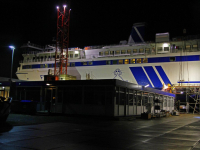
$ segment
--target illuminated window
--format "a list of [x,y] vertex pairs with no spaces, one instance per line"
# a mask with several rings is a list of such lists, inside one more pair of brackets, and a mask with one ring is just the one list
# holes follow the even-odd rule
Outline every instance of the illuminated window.
[[45,68],[48,68],[48,66],[49,65],[45,64]]
[[144,53],[144,49],[139,49],[139,53]]
[[73,58],[73,54],[70,54],[70,58]]
[[190,45],[186,45],[186,49],[190,49],[191,46]]
[[88,65],[93,65],[93,62],[91,60],[89,63],[88,61]]
[[126,50],[122,50],[121,53],[122,54],[126,54]]
[[113,64],[118,64],[118,60],[113,60]]
[[137,63],[136,62],[136,59],[130,59],[130,63],[133,64]]
[[127,50],[127,53],[130,54],[131,54],[131,50]]
[[115,50],[115,54],[120,54],[120,51],[118,49],[116,52]]
[[133,53],[137,53],[137,49],[133,49]]
[[105,55],[109,55],[109,52],[107,51],[104,52]]
[[197,48],[197,45],[194,45],[191,47],[196,48]]
[[147,58],[143,58],[143,63],[148,63],[148,59]]
[[124,62],[124,64],[129,64],[129,59],[125,59]]
[[123,64],[123,60],[119,60],[119,64]]
[[103,56],[103,52],[99,52],[99,56]]
[[137,63],[141,63],[141,59],[137,59]]
[[66,63],[69,65],[67,65],[69,68],[70,64],[71,63]]

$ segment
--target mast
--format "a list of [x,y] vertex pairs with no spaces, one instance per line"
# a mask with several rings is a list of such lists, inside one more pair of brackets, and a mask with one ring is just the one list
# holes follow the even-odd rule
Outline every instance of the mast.
[[57,76],[56,80],[58,80],[58,76],[61,75],[67,75],[68,56],[69,38],[69,29],[70,13],[71,9],[70,8],[67,12],[66,7],[68,6],[64,5],[63,4],[63,8],[60,9],[57,5],[57,27],[56,44],[55,58],[54,75]]

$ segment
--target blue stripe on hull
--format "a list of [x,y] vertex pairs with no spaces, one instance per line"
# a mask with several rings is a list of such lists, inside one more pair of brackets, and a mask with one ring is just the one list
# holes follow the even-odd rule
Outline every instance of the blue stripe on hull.
[[200,83],[200,81],[178,81],[180,82],[176,82],[179,83]]
[[171,84],[170,80],[169,79],[161,66],[155,66],[157,70],[165,84],[165,85],[170,84]]
[[157,75],[152,66],[145,66],[144,68],[152,82],[154,86],[154,88],[162,88],[162,84]]
[[144,86],[149,84],[149,87],[153,87],[152,86],[145,73],[142,68],[143,67],[130,67],[130,69],[137,82],[139,85],[143,85]]

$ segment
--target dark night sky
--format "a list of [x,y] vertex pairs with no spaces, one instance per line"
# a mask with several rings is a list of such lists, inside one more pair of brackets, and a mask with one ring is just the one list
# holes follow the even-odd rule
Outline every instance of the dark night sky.
[[[146,22],[147,24],[145,33],[146,40],[154,41],[155,33],[168,32],[170,33],[170,37],[181,36],[184,28],[187,28],[187,34],[200,34],[199,22],[200,18],[200,0],[192,0],[185,2],[176,0],[160,1],[156,0],[152,1],[146,0],[106,0],[98,1],[68,0],[67,3],[72,10],[71,12],[70,29],[70,47],[82,47],[90,45],[96,45],[117,44],[121,40],[128,40],[128,39],[133,23],[142,22]],[[59,0],[55,1],[51,0],[1,0],[0,3],[1,8],[0,11],[1,24],[0,33],[0,58],[1,62],[0,69],[0,77],[10,77],[11,51],[7,46],[12,44],[16,47],[14,59],[13,77],[19,65],[19,60],[23,58],[21,57],[22,51],[20,47],[24,43],[30,42],[41,45],[50,44],[52,43],[52,37],[56,37],[56,5],[62,6],[66,1]]]

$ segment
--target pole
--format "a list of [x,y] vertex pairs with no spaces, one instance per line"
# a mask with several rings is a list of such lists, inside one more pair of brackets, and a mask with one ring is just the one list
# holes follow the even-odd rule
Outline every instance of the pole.
[[15,47],[14,46],[10,46],[8,47],[12,49],[12,58],[11,65],[11,69],[10,82],[10,91],[9,98],[11,94],[12,80],[12,73],[13,63],[14,51]]
[[14,51],[14,47],[12,50],[12,59],[11,66],[11,70],[10,83],[12,80],[12,74],[13,62]]

